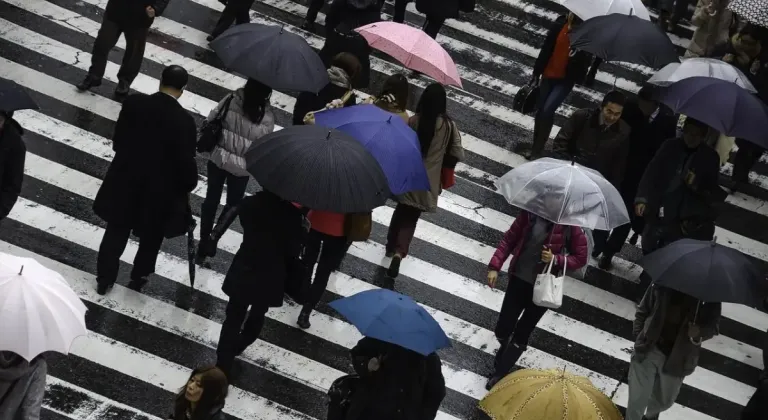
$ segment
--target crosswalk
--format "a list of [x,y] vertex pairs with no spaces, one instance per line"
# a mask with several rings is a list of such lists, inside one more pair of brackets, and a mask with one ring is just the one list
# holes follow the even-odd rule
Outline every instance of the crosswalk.
[[[69,356],[51,357],[43,419],[166,419],[174,396],[193,367],[215,361],[215,349],[227,299],[220,288],[229,263],[241,240],[242,232],[237,222],[223,237],[211,269],[199,268],[194,292],[188,284],[185,242],[167,240],[158,259],[157,273],[141,293],[123,287],[127,275],[107,297],[95,294],[95,260],[105,225],[90,209],[113,154],[110,139],[121,106],[112,95],[124,43],[110,57],[103,86],[90,93],[78,93],[74,86],[87,74],[91,50],[107,0],[0,0],[0,75],[27,87],[40,106],[40,111],[21,111],[14,116],[26,130],[27,157],[22,197],[0,228],[0,251],[33,257],[65,276],[88,307],[87,323],[90,334],[76,341]],[[478,5],[476,13],[446,23],[438,40],[458,63],[465,90],[449,88],[449,111],[461,130],[467,158],[457,169],[457,185],[440,196],[438,213],[424,215],[397,282],[385,277],[384,245],[393,204],[374,210],[372,240],[353,244],[339,272],[334,273],[309,330],[301,330],[294,324],[300,308],[292,304],[270,310],[262,336],[237,362],[242,373],[232,386],[225,410],[229,418],[276,420],[325,418],[325,392],[336,377],[351,371],[347,353],[361,335],[323,303],[366,290],[387,286],[413,297],[434,316],[452,339],[453,347],[441,353],[448,394],[437,417],[442,420],[483,418],[477,408],[498,345],[492,332],[506,285],[495,291],[484,284],[486,266],[499,239],[517,214],[494,189],[494,180],[526,160],[510,151],[517,142],[530,140],[534,120],[511,110],[512,97],[528,80],[546,28],[557,16],[559,8],[547,0],[490,0]],[[626,374],[632,346],[633,295],[637,286],[639,249],[627,243],[609,271],[600,270],[592,260],[584,281],[568,280],[564,305],[542,318],[519,365],[540,368],[563,368],[588,377],[622,408],[627,402]],[[735,420],[753,392],[762,363],[760,345],[768,325],[768,314],[756,309],[726,303],[719,336],[705,343],[699,367],[685,382],[676,405],[662,416],[663,420]],[[185,66],[192,78],[180,102],[200,121],[228,91],[241,87],[245,80],[222,69],[205,39],[223,7],[217,0],[174,0],[150,32],[142,72],[131,86],[136,92],[154,93],[162,67],[171,63]],[[744,253],[763,269],[768,269],[768,169],[762,160],[750,175],[754,195],[729,195],[717,228],[718,241]],[[575,109],[594,105],[613,87],[634,93],[652,70],[620,63],[603,65],[593,88],[577,87],[557,113],[552,135]],[[314,48],[321,48],[324,37],[298,29],[307,8],[301,0],[258,0],[250,11],[253,22],[277,24],[306,38]],[[295,97],[275,91],[271,99],[278,125],[289,125]],[[371,59],[373,86],[404,68],[380,55]],[[683,24],[671,38],[682,52],[693,30]],[[206,180],[202,175],[191,201],[196,216],[205,194]],[[138,246],[131,240],[122,258],[121,269],[127,272]],[[422,78],[411,80],[413,104],[429,81]],[[411,3],[406,20],[417,26],[423,19]],[[382,14],[389,20],[394,5],[389,1]],[[730,164],[723,167],[723,176],[730,175]],[[204,159],[198,161],[203,176]]]

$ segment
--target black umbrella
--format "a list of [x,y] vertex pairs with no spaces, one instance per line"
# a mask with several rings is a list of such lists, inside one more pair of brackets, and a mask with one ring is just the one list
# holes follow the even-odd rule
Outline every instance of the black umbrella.
[[11,112],[24,109],[40,109],[28,93],[27,90],[15,82],[4,78],[0,78],[0,111],[7,112]]
[[762,304],[768,285],[765,279],[754,265],[739,251],[717,244],[713,241],[702,241],[690,239],[683,239],[674,242],[644,257],[639,263],[652,278],[654,283],[676,290],[705,302],[730,302],[744,304],[752,307]]
[[344,213],[366,212],[385,204],[390,194],[385,174],[375,159],[359,142],[349,135],[340,131],[313,125],[291,126],[272,133],[253,142],[246,154],[247,170],[266,189],[285,199],[316,210]]
[[329,83],[326,68],[318,55],[301,36],[285,31],[282,27],[250,23],[234,26],[215,39],[211,44],[212,48],[222,60],[225,66],[248,77],[255,79],[277,90],[300,91],[316,93]]
[[646,20],[641,19],[636,16],[620,14],[610,14],[589,19],[583,22],[569,34],[572,49],[582,50],[593,54],[607,61],[619,61],[645,65],[655,69],[680,60],[674,45],[666,34],[656,25]]

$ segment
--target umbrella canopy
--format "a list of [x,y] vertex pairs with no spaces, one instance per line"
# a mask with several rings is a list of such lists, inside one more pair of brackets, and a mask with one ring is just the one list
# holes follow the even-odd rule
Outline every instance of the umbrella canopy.
[[300,204],[311,209],[341,213],[367,212],[385,204],[390,194],[386,176],[376,160],[359,142],[349,135],[337,130],[314,125],[289,127],[272,133],[253,142],[245,156],[248,171],[262,186],[286,200]]
[[748,22],[763,27],[768,27],[768,4],[763,0],[732,0],[727,7],[732,11]]
[[755,266],[740,252],[731,248],[717,244],[713,241],[702,241],[683,238],[645,256],[639,263],[651,277],[655,283],[676,290],[705,302],[730,302],[743,304],[754,307],[762,304],[768,290],[768,283]]
[[731,82],[753,93],[757,91],[746,75],[737,68],[721,60],[709,58],[690,58],[682,61],[682,63],[671,63],[660,70],[649,79],[648,83],[660,86],[667,86],[684,79],[692,77],[709,77]]
[[523,369],[510,374],[497,383],[480,402],[480,408],[494,420],[542,420],[561,419],[565,420],[584,419],[623,420],[621,413],[611,400],[591,383],[589,379],[568,373],[563,370],[549,370]]
[[638,17],[615,13],[608,15],[595,17],[584,22],[571,31],[570,36],[571,48],[579,50],[584,50],[608,61],[619,61],[645,65],[652,68],[660,68],[670,63],[679,62],[679,57],[675,47],[667,35],[656,25],[647,20]]
[[650,15],[642,0],[556,0],[557,3],[561,4],[583,20],[587,20],[596,17],[615,13],[618,14],[633,15],[645,20],[650,21]]
[[14,256],[0,252],[0,351],[11,351],[30,361],[43,352],[52,351],[67,354],[75,338],[87,334],[85,322],[86,307],[61,275],[43,266],[34,259]]
[[374,105],[359,105],[327,110],[315,114],[315,124],[337,129],[350,135],[362,144],[373,156],[378,162],[387,177],[390,191],[394,194],[401,194],[411,191],[426,191],[430,189],[429,181],[422,158],[419,140],[417,135],[401,118]]
[[301,91],[316,93],[329,83],[327,72],[321,59],[303,37],[286,31],[281,26],[264,25],[253,23],[234,26],[215,39],[211,45],[226,67],[264,84],[276,90]]
[[416,352],[426,356],[442,348],[451,347],[450,341],[438,323],[428,312],[409,297],[386,289],[376,289],[358,293],[354,295],[331,302],[330,306],[340,313],[356,327],[362,335],[397,345]]
[[376,22],[356,29],[368,42],[370,46],[391,56],[408,68],[430,76],[440,83],[462,87],[461,80],[456,65],[448,53],[433,39],[421,30],[404,24],[392,22]]
[[691,77],[676,82],[665,88],[654,90],[654,97],[677,113],[683,114],[698,120],[717,130],[725,135],[748,140],[763,147],[768,147],[768,107],[757,97],[733,83],[709,77]]
[[558,224],[579,226],[591,229],[609,230],[629,222],[627,210],[621,195],[612,184],[595,171],[577,164],[552,158],[542,158],[519,166],[510,171],[496,181],[496,186],[510,204]]
[[25,88],[24,88],[15,82],[4,78],[0,78],[0,112],[11,112],[24,109],[39,109],[37,105]]

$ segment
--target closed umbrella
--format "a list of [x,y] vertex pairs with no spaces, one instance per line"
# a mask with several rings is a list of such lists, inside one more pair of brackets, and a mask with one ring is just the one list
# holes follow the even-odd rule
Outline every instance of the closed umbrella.
[[264,188],[287,200],[315,210],[343,213],[367,212],[386,203],[387,198],[391,195],[385,175],[377,161],[359,142],[349,135],[334,129],[313,125],[303,125],[285,128],[262,137],[252,143],[246,154],[247,170]]
[[68,354],[71,345],[75,338],[87,334],[85,322],[85,313],[87,309],[63,277],[32,259],[0,253],[0,351],[11,351],[30,361],[43,352],[53,351]]
[[596,171],[574,163],[550,158],[542,158],[519,166],[510,171],[496,181],[497,188],[510,204],[557,224],[579,226],[591,229],[609,230],[630,222],[627,210],[621,195],[612,184]]
[[15,82],[4,78],[0,78],[0,111],[5,112],[11,112],[24,109],[38,109],[38,107],[25,88],[24,88]]
[[653,75],[648,81],[648,83],[660,86],[667,86],[684,79],[692,77],[709,77],[731,82],[753,93],[758,92],[746,75],[740,70],[732,65],[721,60],[709,58],[696,58],[683,59],[682,63],[671,63],[666,66]]
[[596,17],[615,13],[619,14],[634,15],[644,20],[650,21],[650,15],[642,0],[556,0],[556,2],[562,5],[583,20],[587,20]]
[[763,0],[731,0],[727,7],[732,11],[748,22],[758,26],[768,27],[768,4]]

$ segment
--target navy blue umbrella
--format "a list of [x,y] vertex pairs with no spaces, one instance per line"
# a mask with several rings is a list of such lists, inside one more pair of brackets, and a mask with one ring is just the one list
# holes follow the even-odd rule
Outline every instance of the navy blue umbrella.
[[11,112],[24,109],[38,109],[38,107],[25,88],[24,88],[15,82],[4,78],[0,78],[0,111],[5,112]]

